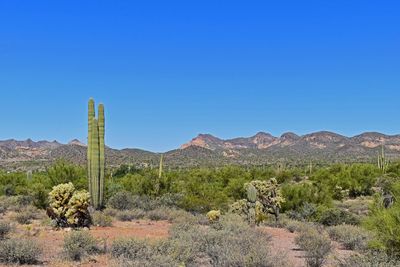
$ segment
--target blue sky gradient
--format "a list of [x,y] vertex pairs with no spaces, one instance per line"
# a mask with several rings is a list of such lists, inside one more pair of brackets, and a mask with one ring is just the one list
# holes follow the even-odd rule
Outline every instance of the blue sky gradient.
[[253,135],[260,130],[278,135],[290,130],[300,134],[321,130],[328,130],[351,136],[366,131],[378,131],[390,134],[400,133],[400,3],[395,1],[160,1],[0,1],[0,139],[45,139],[66,142],[74,138],[86,140],[87,99],[92,96],[106,105],[106,141],[109,146],[118,148],[134,147],[157,151],[173,149],[200,133],[210,133],[223,138]]

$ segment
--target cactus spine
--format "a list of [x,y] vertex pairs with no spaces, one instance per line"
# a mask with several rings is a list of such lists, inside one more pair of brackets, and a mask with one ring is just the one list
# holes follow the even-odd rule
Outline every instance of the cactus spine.
[[88,126],[88,149],[87,153],[88,171],[89,190],[91,198],[91,202],[94,208],[101,209],[104,205],[104,172],[105,174],[104,139],[105,126],[104,119],[104,107],[101,103],[98,108],[98,119],[96,119],[94,107],[94,103],[93,99],[89,99]]

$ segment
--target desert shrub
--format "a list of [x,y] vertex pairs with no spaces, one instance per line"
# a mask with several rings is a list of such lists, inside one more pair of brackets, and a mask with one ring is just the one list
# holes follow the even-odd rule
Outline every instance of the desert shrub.
[[117,212],[116,217],[118,220],[123,221],[130,221],[134,220],[143,219],[145,216],[145,212],[139,209],[136,209],[132,210],[125,210]]
[[163,206],[173,208],[178,208],[183,198],[183,194],[171,193],[166,193],[156,198],[156,202],[161,206]]
[[359,218],[355,215],[347,211],[335,208],[331,208],[333,209],[328,209],[324,211],[322,211],[319,217],[319,223],[320,223],[326,226],[331,226],[343,224],[356,225],[358,225],[360,222]]
[[185,224],[175,225],[171,231],[170,243],[173,245],[170,248],[170,253],[177,256],[178,260],[190,266],[192,265],[196,266],[200,263],[208,262],[213,266],[273,266],[273,262],[279,266],[284,266],[282,262],[274,262],[269,252],[268,245],[270,239],[268,235],[262,234],[255,229],[250,227],[238,216],[228,215],[221,217],[220,221],[213,224],[211,228],[203,228],[195,225]]
[[317,208],[315,204],[311,204],[307,202],[306,201],[299,209],[295,210],[291,210],[287,212],[288,217],[291,219],[299,221],[312,221],[315,217],[317,213]]
[[0,222],[0,240],[2,240],[6,238],[11,231],[12,229],[11,224],[9,222],[1,221]]
[[305,228],[308,227],[308,223],[307,225],[306,223],[294,220],[288,220],[285,227],[288,231],[292,233],[296,232],[300,232],[301,231]]
[[161,243],[151,243],[147,240],[131,239],[121,239],[113,242],[110,250],[112,257],[119,259],[117,265],[126,267],[130,266],[141,267],[153,267],[151,266],[166,267],[179,266],[180,264],[170,255],[164,254],[161,248]]
[[20,196],[7,196],[9,197],[2,196],[0,200],[0,206],[5,210],[13,211],[18,212],[24,209],[31,204],[32,204],[33,200],[31,196],[28,196],[22,195]]
[[352,213],[359,216],[364,216],[368,215],[369,211],[369,208],[374,200],[370,197],[360,197],[356,199],[348,199],[341,202],[338,202],[334,205],[338,207],[338,208],[347,210]]
[[92,215],[92,221],[93,225],[102,227],[111,226],[112,226],[112,217],[104,213],[99,211],[95,211]]
[[13,264],[34,264],[38,263],[38,260],[41,255],[42,251],[41,249],[34,241],[25,239],[7,239],[9,240],[4,240],[0,242],[0,262],[4,263]]
[[319,267],[323,265],[327,257],[332,249],[331,241],[329,237],[326,232],[319,228],[313,227],[308,227],[303,229],[296,238],[295,241],[300,248],[305,251],[307,265],[311,267]]
[[41,209],[45,209],[48,205],[48,194],[49,192],[43,184],[39,183],[32,184],[30,196],[33,198],[33,205],[38,208]]
[[111,208],[107,208],[103,210],[103,213],[108,216],[115,217],[117,215],[118,211],[118,210]]
[[30,224],[34,218],[30,212],[23,212],[23,211],[14,215],[13,218],[16,221],[20,224]]
[[126,191],[121,191],[119,192],[118,192],[114,195],[108,200],[107,207],[112,208],[118,210],[128,210],[134,208],[134,199],[131,193],[130,193]]
[[354,249],[360,250],[365,249],[369,240],[369,236],[367,232],[363,229],[359,227],[351,225],[337,225],[339,226],[334,226],[327,228],[330,238],[335,241],[342,243],[345,248],[351,250],[356,250]]
[[164,220],[170,220],[174,219],[172,218],[173,216],[170,209],[166,208],[159,208],[152,210],[148,211],[146,216],[151,220],[157,221]]
[[[170,232],[170,236],[167,240],[156,243],[150,243],[146,241],[134,239],[122,240],[118,240],[113,243],[111,250],[111,255],[115,258],[126,259],[126,266],[141,266],[140,263],[144,266],[178,266],[182,265],[189,266],[286,266],[282,259],[274,258],[270,255],[268,244],[270,239],[268,235],[262,234],[256,229],[251,227],[238,216],[232,215],[222,216],[220,220],[209,227],[191,223],[180,223],[173,226]],[[146,262],[156,262],[157,259],[162,261],[157,261],[157,265],[152,265]],[[129,262],[136,264],[128,265]]]
[[60,227],[78,227],[89,226],[91,222],[90,215],[88,209],[90,202],[90,196],[88,192],[84,190],[80,191],[76,191],[74,186],[71,182],[66,184],[61,184],[53,187],[53,190],[49,193],[50,207],[48,210],[48,214],[50,218],[54,220],[55,224]]
[[13,215],[13,219],[19,223],[22,224],[29,224],[33,221],[31,220],[37,219],[41,217],[41,211],[37,210],[35,207],[31,206],[28,206],[23,209],[20,209],[20,211]]
[[383,253],[378,252],[374,251],[367,251],[366,253],[360,254],[354,254],[346,258],[342,259],[338,259],[337,266],[340,267],[396,267],[400,266],[400,262],[397,258],[391,257]]
[[99,250],[96,244],[96,240],[91,236],[89,232],[85,231],[73,231],[67,235],[64,240],[63,250],[68,259],[75,261],[80,261],[84,257],[99,252]]

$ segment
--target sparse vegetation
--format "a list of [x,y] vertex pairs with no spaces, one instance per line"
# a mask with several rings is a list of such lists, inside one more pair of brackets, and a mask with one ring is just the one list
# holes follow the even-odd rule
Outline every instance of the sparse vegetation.
[[34,264],[38,263],[42,252],[42,249],[34,241],[26,239],[18,239],[12,238],[14,239],[10,239],[4,240],[0,242],[0,262],[8,264]]

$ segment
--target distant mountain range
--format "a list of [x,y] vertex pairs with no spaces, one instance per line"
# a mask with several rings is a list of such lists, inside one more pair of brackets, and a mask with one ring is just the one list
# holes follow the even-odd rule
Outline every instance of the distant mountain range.
[[[267,133],[261,132],[251,137],[242,137],[226,140],[207,134],[201,134],[179,148],[165,153],[165,165],[172,167],[211,166],[219,166],[227,164],[254,165],[262,165],[285,161],[294,164],[304,164],[311,161],[324,163],[343,162],[371,162],[376,160],[377,154],[384,145],[386,156],[393,160],[400,158],[400,135],[388,135],[372,132],[365,133],[352,137],[347,137],[331,132],[322,131],[301,136],[294,133],[286,133],[278,138]],[[67,144],[62,144],[56,141],[40,141],[36,142],[31,140],[19,141],[11,139],[0,142],[0,167],[10,170],[38,169],[43,168],[57,159],[63,158],[78,164],[85,164],[86,158],[86,145],[78,140],[73,140]],[[106,159],[109,165],[116,166],[122,164],[130,164],[138,167],[157,166],[160,154],[138,149],[125,149],[119,150],[106,147]]]

